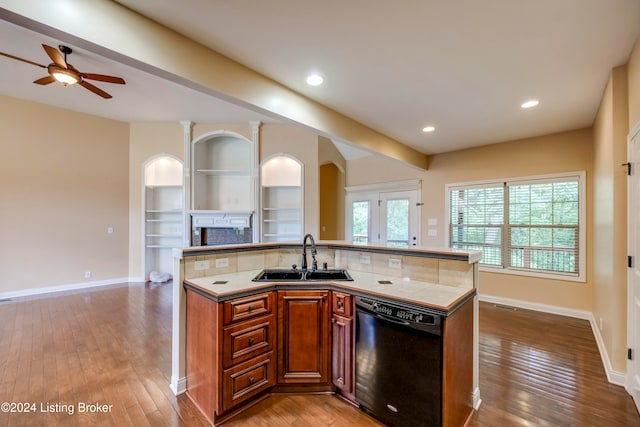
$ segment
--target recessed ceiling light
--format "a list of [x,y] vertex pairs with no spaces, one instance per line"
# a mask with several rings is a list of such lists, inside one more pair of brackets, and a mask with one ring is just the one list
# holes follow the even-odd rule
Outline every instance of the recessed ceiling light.
[[528,101],[527,101],[522,104],[521,103],[521,108],[525,109],[534,107],[538,105],[540,101],[536,100],[530,100]]
[[307,77],[306,81],[309,85],[313,86],[317,86],[322,84],[323,82],[323,77],[317,74],[312,74]]
[[423,128],[422,131],[426,133],[432,132],[436,129],[435,128],[434,126],[427,126]]

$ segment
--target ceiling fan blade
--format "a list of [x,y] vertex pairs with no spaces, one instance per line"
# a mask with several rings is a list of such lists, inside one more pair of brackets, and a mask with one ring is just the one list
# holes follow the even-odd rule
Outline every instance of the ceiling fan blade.
[[46,66],[44,65],[39,64],[35,62],[22,58],[9,54],[2,52],[0,52],[0,55],[13,59],[35,65],[42,68],[46,68]]
[[85,81],[81,80],[79,82],[80,85],[98,95],[106,99],[112,98],[112,96],[106,92],[91,84]]
[[46,85],[55,82],[56,80],[53,76],[49,75],[50,76],[43,77],[34,81],[33,83],[42,85]]
[[105,82],[119,84],[125,84],[125,80],[119,77],[105,75],[89,73],[81,73],[82,77],[87,79]]
[[43,44],[42,45],[47,54],[55,64],[62,68],[63,68],[67,69],[68,67],[62,55],[57,49],[47,45]]

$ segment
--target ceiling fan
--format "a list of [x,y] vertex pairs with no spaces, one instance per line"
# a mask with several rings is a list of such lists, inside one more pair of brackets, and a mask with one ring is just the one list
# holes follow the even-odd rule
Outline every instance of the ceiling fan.
[[[59,50],[47,45],[42,44],[42,46],[49,57],[53,62],[47,66],[22,58],[2,52],[0,52],[0,55],[41,67],[47,69],[49,75],[36,80],[33,83],[45,85],[58,81],[65,86],[77,84],[106,99],[113,97],[111,95],[83,79],[86,79],[118,84],[125,84],[125,80],[119,77],[110,76],[106,75],[81,72],[67,62],[67,55],[72,53],[72,49],[63,45],[59,45]],[[65,55],[62,57],[61,51]]]

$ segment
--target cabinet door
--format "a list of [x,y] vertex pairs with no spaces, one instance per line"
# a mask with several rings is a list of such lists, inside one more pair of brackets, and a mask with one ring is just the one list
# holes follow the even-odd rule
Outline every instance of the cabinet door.
[[353,320],[345,317],[334,315],[332,319],[332,380],[334,385],[346,395],[352,397],[353,395],[353,349],[352,336]]
[[328,291],[278,291],[278,382],[286,384],[329,384],[330,332],[330,308]]

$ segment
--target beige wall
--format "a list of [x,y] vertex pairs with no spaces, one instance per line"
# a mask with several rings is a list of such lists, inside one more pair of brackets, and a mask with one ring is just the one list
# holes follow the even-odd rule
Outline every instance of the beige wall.
[[[354,185],[421,178],[422,182],[422,199],[424,205],[421,211],[421,243],[426,246],[441,246],[445,245],[446,221],[446,184],[480,180],[508,178],[555,173],[581,171],[587,171],[587,227],[590,223],[591,178],[593,155],[592,133],[590,129],[575,131],[490,145],[473,149],[431,156],[429,171],[421,172],[380,156],[372,156],[348,162],[347,185]],[[514,299],[577,310],[590,310],[592,293],[590,275],[587,270],[587,283],[543,279],[505,274],[481,272],[479,292],[483,295]],[[427,219],[437,219],[438,237],[427,237]],[[587,236],[587,266],[590,266],[590,242]]]
[[[0,292],[20,292],[25,290],[128,278],[128,144],[129,128],[128,124],[21,100],[0,96],[0,192],[1,196],[0,223]],[[85,280],[84,271],[92,271],[92,277]],[[107,227],[113,227],[115,233],[107,234]]]
[[602,338],[614,370],[626,371],[626,319],[627,268],[626,264],[627,248],[627,182],[626,169],[620,166],[627,159],[628,107],[627,67],[623,66],[613,69],[601,101],[600,107],[594,124],[594,212],[593,245],[594,249],[593,276],[594,289],[593,312],[596,322],[600,325]]
[[[318,162],[320,166],[320,225],[321,229],[319,235],[321,239],[333,239],[340,240],[344,239],[345,225],[345,198],[346,174],[347,162],[340,152],[335,146],[331,140],[325,137],[318,136]],[[332,199],[326,198],[324,192],[326,188],[332,188]],[[335,174],[335,182],[323,182],[324,179]],[[330,220],[334,223],[325,223],[325,219]],[[328,233],[322,230],[329,230]]]
[[630,130],[640,122],[640,40],[638,40],[630,57],[628,64],[628,98],[629,106],[628,117]]

